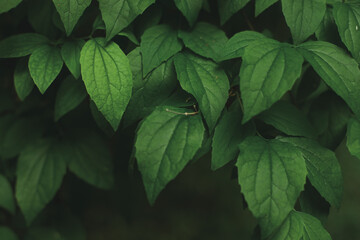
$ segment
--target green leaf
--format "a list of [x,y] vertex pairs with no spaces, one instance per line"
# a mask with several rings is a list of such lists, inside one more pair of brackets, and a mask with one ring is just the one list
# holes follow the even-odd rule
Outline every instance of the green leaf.
[[66,41],[61,48],[61,55],[66,65],[73,76],[77,79],[79,78],[81,74],[80,55],[81,50],[85,43],[84,40],[74,40],[72,41]]
[[203,5],[203,0],[174,0],[175,3],[177,8],[180,10],[187,20],[189,22],[190,26],[193,26],[197,19],[199,13]]
[[243,61],[240,72],[240,89],[244,107],[244,111],[243,124],[254,116],[267,109],[281,98],[287,91],[291,89],[296,80],[300,78],[303,60],[302,56],[293,48],[289,44],[282,43],[269,39],[265,39],[256,41],[245,49],[245,53],[243,57]]
[[337,40],[339,37],[339,36],[335,22],[333,15],[333,9],[329,8],[327,8],[323,19],[315,33],[317,40],[332,42],[337,41]]
[[306,165],[308,172],[308,177],[311,183],[317,190],[330,204],[340,207],[342,197],[343,189],[343,180],[340,166],[338,161],[333,151],[323,147],[315,141],[313,140],[302,138],[281,138],[280,140],[291,144],[298,148],[302,152],[303,156],[306,161]]
[[123,114],[131,96],[132,82],[132,75],[128,59],[116,43],[112,42],[106,45],[105,39],[101,38],[97,38],[88,41],[84,46],[82,50],[80,59],[82,76],[88,93],[99,109],[115,130],[117,129]]
[[174,29],[167,25],[155,25],[145,31],[141,38],[141,42],[140,46],[141,50],[143,67],[143,75],[144,77],[151,71],[158,66],[163,62],[167,60],[178,52],[181,51],[182,47],[181,41],[177,37],[177,33]]
[[348,3],[338,3],[334,4],[333,14],[341,39],[357,61],[360,62],[360,2],[350,2]]
[[272,5],[278,1],[279,0],[256,0],[255,3],[255,15],[256,17]]
[[291,103],[283,101],[278,101],[280,102],[275,103],[271,108],[259,115],[259,119],[281,131],[288,135],[295,136],[301,136],[311,138],[315,138],[315,130],[306,117],[303,112],[302,112],[293,105]]
[[248,136],[256,134],[255,133],[254,125],[250,124],[242,125],[241,122],[242,115],[240,107],[238,104],[233,104],[232,108],[228,111],[225,111],[224,115],[220,118],[219,122],[215,128],[212,144],[211,169],[216,170],[222,167],[229,162],[237,158],[239,151],[238,145]]
[[74,109],[86,98],[87,94],[87,93],[82,81],[76,79],[70,75],[61,83],[61,84],[57,92],[54,109],[55,121],[57,121],[63,116],[69,112]]
[[305,184],[307,171],[306,170],[305,161],[300,150],[288,143],[282,142],[276,139],[270,140],[263,139],[259,137],[248,137],[239,145],[240,151],[237,163],[239,180],[241,186],[241,190],[244,195],[250,209],[254,216],[259,219],[263,238],[268,237],[275,228],[279,227],[293,208],[297,199]]
[[86,8],[90,5],[91,1],[92,0],[53,0],[55,6],[60,16],[65,28],[67,36],[69,36],[73,30],[76,24],[82,15]]
[[360,85],[356,79],[360,79],[360,71],[357,62],[346,54],[342,49],[328,42],[317,41],[315,42],[307,42],[300,45],[299,50],[307,61],[311,64],[314,69],[320,76],[339,96],[343,98],[356,115],[360,116],[360,94]]
[[0,58],[14,58],[26,56],[30,54],[38,48],[44,45],[50,41],[44,36],[39,34],[33,33],[24,33],[26,34],[21,34],[12,36],[5,39],[0,42]]
[[8,11],[14,8],[22,2],[22,0],[0,0],[0,14]]
[[14,83],[15,89],[20,100],[24,101],[24,100],[32,91],[34,87],[34,83],[30,75],[28,68],[28,63],[25,59],[21,59],[17,64],[15,68],[14,75]]
[[[0,174],[0,206],[8,211],[12,214],[14,215],[15,213],[15,203],[13,195],[13,191],[11,186],[9,182],[4,176]],[[1,233],[0,235],[1,237]]]
[[347,141],[346,143],[350,153],[360,159],[360,123],[357,119],[353,118],[349,121],[347,131]]
[[291,31],[294,43],[297,44],[302,42],[305,40],[316,31],[324,17],[326,9],[326,0],[282,0],[282,11],[285,17],[286,22],[289,27]]
[[189,53],[184,53],[176,55],[175,59],[175,66],[178,78],[183,89],[193,95],[199,104],[201,113],[203,114],[208,125],[211,130],[215,127],[217,121],[228,99],[229,83],[227,76],[223,70],[219,68],[219,66],[210,60],[206,60]]
[[311,215],[293,210],[286,219],[279,230],[269,239],[272,240],[314,240],[331,240],[330,234],[325,230],[320,221]]
[[128,29],[126,29],[124,30],[118,34],[118,36],[122,36],[127,38],[133,43],[138,46],[140,45],[140,44],[137,38],[133,32]]
[[141,14],[151,5],[156,1],[154,0],[98,0],[101,13],[106,26],[106,40],[110,40],[112,38],[131,23],[137,16]]
[[77,131],[68,136],[67,142],[68,152],[70,157],[69,162],[69,169],[80,178],[93,186],[103,189],[111,189],[114,184],[114,176],[112,159],[108,145],[98,134],[90,131]]
[[219,10],[220,20],[221,25],[225,24],[231,17],[245,6],[250,0],[218,0],[218,6]]
[[22,151],[18,160],[17,171],[16,194],[16,198],[20,208],[25,217],[27,224],[29,225],[43,208],[48,204],[55,195],[61,184],[63,177],[66,172],[66,162],[67,158],[64,154],[61,147],[52,139],[42,139],[34,142]]
[[12,230],[7,227],[3,226],[0,226],[0,239],[9,240],[18,240],[18,238]]
[[[168,182],[174,179],[183,169],[187,164],[195,155],[197,151],[201,146],[204,134],[204,129],[200,115],[192,116],[187,116],[167,111],[165,108],[158,108],[143,121],[138,131],[135,145],[136,149],[136,157],[139,169],[142,175],[143,180],[150,205],[154,203],[159,193],[164,189]],[[175,109],[171,108],[171,111],[178,112],[185,112],[181,109]]]
[[53,24],[54,14],[58,14],[52,1],[50,0],[31,0],[31,2],[28,2],[27,9],[27,13],[28,21],[31,25],[35,32],[46,35],[51,39],[58,39],[59,32],[54,23]]
[[218,61],[222,55],[223,48],[226,43],[228,39],[223,31],[215,26],[204,22],[201,22],[196,24],[196,25],[192,32],[188,32],[182,31],[179,32],[179,36],[183,41],[186,47],[198,54],[204,57],[213,59],[214,61]]
[[63,61],[61,57],[60,50],[56,47],[46,45],[37,49],[31,54],[28,65],[31,77],[33,78],[35,84],[38,88],[43,95],[48,88],[57,77],[61,70],[63,65]]
[[110,124],[105,118],[102,114],[97,108],[95,103],[92,101],[90,101],[90,105],[89,105],[91,113],[95,122],[100,129],[109,137],[113,136],[115,132],[114,131]]
[[221,61],[242,57],[245,51],[245,48],[256,40],[263,39],[267,38],[262,34],[254,31],[244,31],[236,34],[228,40],[221,52],[221,56],[220,59]]

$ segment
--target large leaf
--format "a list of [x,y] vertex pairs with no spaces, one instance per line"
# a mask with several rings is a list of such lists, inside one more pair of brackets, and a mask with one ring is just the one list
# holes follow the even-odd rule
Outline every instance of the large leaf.
[[31,54],[28,65],[31,77],[33,78],[35,84],[38,88],[43,95],[47,89],[57,77],[61,70],[63,65],[63,61],[61,56],[60,51],[57,47],[46,45],[37,49]]
[[286,22],[290,29],[292,34],[293,39],[296,44],[302,42],[315,32],[319,26],[325,14],[326,8],[326,0],[282,0],[282,11],[285,17]]
[[347,141],[346,143],[350,153],[360,159],[360,122],[356,119],[354,118],[349,121],[347,131]]
[[307,42],[300,45],[299,50],[305,58],[312,66],[314,69],[320,76],[338,95],[344,99],[356,115],[360,116],[360,85],[358,81],[360,78],[360,71],[357,62],[346,54],[342,49],[328,42],[317,41],[315,42]]
[[31,223],[37,215],[55,195],[60,186],[66,171],[66,165],[67,157],[58,145],[53,139],[42,139],[37,141],[36,141],[23,150],[18,160],[17,171],[16,194],[16,198],[20,208],[25,217],[27,224]]
[[0,0],[0,14],[8,11],[14,8],[23,1],[21,0]]
[[18,240],[18,238],[14,232],[10,229],[9,228],[4,226],[0,226],[0,239],[13,240]]
[[270,39],[265,39],[256,41],[245,49],[245,53],[243,57],[243,61],[240,72],[240,87],[244,108],[244,114],[243,123],[246,122],[254,116],[270,107],[284,95],[287,91],[291,89],[298,77],[300,77],[303,60],[302,56],[294,49],[290,45],[281,43]]
[[204,22],[199,22],[191,32],[180,31],[179,36],[183,41],[186,47],[190,49],[194,52],[204,57],[213,59],[214,61],[218,61],[222,55],[223,48],[226,43],[228,39],[223,31],[215,26]]
[[333,10],[333,14],[341,39],[357,61],[360,62],[360,2],[352,2],[346,3],[341,3],[335,3]]
[[218,4],[220,19],[221,25],[222,25],[228,21],[231,17],[232,16],[245,6],[250,0],[218,0]]
[[178,78],[183,89],[193,95],[197,101],[200,107],[200,110],[204,116],[207,123],[210,129],[213,129],[223,109],[228,98],[229,82],[227,76],[223,70],[219,68],[219,66],[210,60],[206,60],[189,53],[183,53],[177,55],[175,58],[175,65]]
[[17,64],[14,71],[14,85],[18,96],[22,101],[30,94],[34,87],[34,83],[30,75],[28,68],[28,63],[25,59],[21,59]]
[[258,16],[260,14],[272,5],[278,1],[279,0],[256,0],[255,3],[255,16]]
[[15,214],[15,204],[12,187],[9,182],[4,176],[0,174],[0,206],[8,211],[13,214]]
[[203,5],[203,0],[174,0],[175,3],[177,7],[182,13],[184,15],[191,26],[196,22],[198,15]]
[[67,36],[69,36],[73,30],[80,17],[81,17],[85,9],[90,5],[91,1],[92,0],[53,0],[55,6],[60,16],[65,28]]
[[61,54],[64,61],[69,70],[75,78],[79,78],[81,74],[80,58],[80,54],[81,50],[85,43],[84,40],[74,40],[72,41],[66,41],[63,45],[61,49]]
[[25,56],[31,54],[33,51],[49,42],[49,40],[44,36],[39,34],[33,33],[24,33],[26,34],[21,34],[12,36],[5,39],[0,42],[0,58],[13,58]]
[[306,165],[308,172],[308,177],[311,183],[318,191],[330,204],[340,207],[342,197],[343,189],[343,180],[340,166],[336,157],[334,153],[328,149],[323,147],[313,140],[302,138],[281,138],[280,140],[291,144],[297,147],[302,152],[303,156],[306,161]]
[[143,76],[145,76],[156,67],[160,65],[163,62],[167,60],[181,50],[182,46],[181,41],[177,37],[177,33],[174,29],[167,25],[157,25],[150,28],[145,31],[141,38],[141,45],[140,45],[142,57],[143,69]]
[[282,223],[293,208],[300,193],[304,188],[307,173],[304,159],[300,150],[288,143],[282,142],[276,139],[270,140],[263,139],[259,137],[248,137],[239,145],[240,151],[237,164],[238,170],[239,184],[247,202],[250,210],[259,221],[262,231],[262,236],[265,238]]
[[166,184],[175,178],[195,155],[197,151],[201,146],[204,133],[204,129],[200,115],[191,116],[187,116],[178,113],[184,113],[183,109],[172,109],[158,108],[143,121],[137,133],[137,137],[135,145],[136,149],[136,157],[139,168],[142,175],[148,199],[151,204],[154,203],[159,193],[165,188]]
[[128,59],[116,43],[112,42],[107,45],[105,39],[101,38],[95,38],[87,42],[82,49],[80,59],[82,76],[88,93],[99,109],[115,130],[117,129],[123,114],[131,96],[132,88],[132,75]]
[[155,2],[155,0],[98,0],[101,13],[106,26],[106,39],[109,40],[130,24],[138,15],[142,14],[145,9]]

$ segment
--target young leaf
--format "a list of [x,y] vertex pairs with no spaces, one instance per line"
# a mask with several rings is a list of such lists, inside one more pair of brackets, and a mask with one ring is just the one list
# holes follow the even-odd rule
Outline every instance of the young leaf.
[[18,238],[14,232],[9,228],[4,226],[0,226],[0,239],[13,240],[18,240]]
[[53,139],[41,139],[34,142],[22,151],[18,160],[17,170],[16,193],[16,198],[28,225],[32,224],[31,223],[38,214],[51,200],[55,195],[60,186],[66,171],[66,162],[67,158],[62,150]]
[[33,78],[35,84],[38,88],[43,95],[47,89],[52,83],[61,71],[63,65],[63,61],[61,57],[60,50],[56,47],[46,45],[37,49],[31,54],[28,65],[31,77]]
[[250,0],[218,0],[218,6],[219,10],[220,20],[221,25],[225,24],[230,18],[247,4]]
[[360,94],[360,85],[356,79],[360,79],[360,71],[357,62],[346,54],[342,49],[328,42],[317,41],[315,42],[307,42],[300,45],[299,50],[307,61],[311,64],[314,69],[327,84],[340,96],[341,96],[354,112],[356,115],[360,116]]
[[188,32],[182,31],[179,32],[179,36],[183,41],[186,47],[190,49],[194,52],[204,57],[213,59],[214,61],[218,61],[221,57],[224,46],[228,40],[224,32],[215,26],[204,22],[199,22],[195,27],[192,32]]
[[197,19],[199,13],[203,5],[203,0],[174,0],[175,3],[177,8],[180,10],[187,20],[189,22],[190,26],[193,26]]
[[360,2],[344,2],[334,4],[333,14],[341,39],[357,61],[360,62]]
[[14,8],[22,2],[22,0],[14,0],[8,1],[10,0],[0,0],[0,14],[8,11]]
[[155,2],[155,0],[99,0],[99,7],[104,21],[106,26],[106,39],[107,41],[114,37],[117,34],[131,23],[136,17],[144,12],[149,6]]
[[221,61],[242,57],[245,51],[245,48],[250,44],[254,42],[256,40],[263,39],[267,38],[262,34],[257,32],[251,31],[244,31],[236,34],[228,40],[221,52],[221,56],[220,59]]
[[73,76],[77,79],[80,77],[81,73],[80,58],[80,54],[81,50],[85,43],[84,40],[75,40],[71,41],[66,41],[61,48],[61,55],[66,65]]
[[253,125],[251,124],[242,125],[241,122],[242,115],[240,107],[238,104],[234,104],[229,111],[225,111],[224,115],[220,118],[219,122],[215,128],[212,144],[212,149],[211,166],[212,170],[216,170],[220,168],[237,157],[239,150],[238,145],[248,136],[255,134],[255,130]]
[[17,63],[17,64],[15,68],[14,75],[14,85],[18,96],[22,101],[30,94],[34,87],[34,83],[30,75],[28,68],[28,64],[26,60],[22,59]]
[[206,60],[189,53],[182,53],[175,56],[175,66],[178,78],[183,89],[193,95],[197,101],[208,125],[211,130],[213,129],[228,99],[229,83],[227,76],[223,70],[218,67],[219,66],[210,60]]
[[280,140],[291,144],[298,148],[302,152],[303,156],[306,161],[306,165],[308,172],[308,177],[311,183],[324,198],[332,205],[339,207],[341,202],[343,189],[343,180],[340,166],[336,157],[334,153],[328,149],[323,147],[315,141],[313,140],[302,138],[281,138]]
[[174,179],[183,169],[187,164],[195,155],[197,151],[201,146],[204,134],[204,129],[200,115],[192,116],[186,116],[174,112],[185,112],[181,109],[175,109],[171,108],[171,110],[164,108],[158,108],[143,121],[138,131],[135,145],[136,149],[136,157],[140,172],[141,172],[149,203],[153,205],[159,193],[164,189],[168,182]]
[[[15,213],[15,203],[13,195],[13,191],[11,186],[9,182],[4,176],[0,174],[0,206],[8,211],[12,214],[14,215]],[[0,235],[1,237],[1,233]]]
[[181,51],[182,47],[181,41],[177,37],[177,33],[174,29],[167,25],[157,25],[150,28],[145,31],[141,38],[141,42],[140,46],[141,50],[143,67],[143,75],[144,77],[151,71],[158,66],[163,62],[167,60],[178,52]]
[[315,138],[315,131],[313,127],[308,120],[304,114],[304,113],[299,110],[293,105],[288,102],[282,101],[278,101],[280,102],[275,103],[271,108],[259,115],[259,119],[260,119],[266,123],[273,126],[277,129],[289,135],[294,136],[301,136],[311,138]]
[[69,112],[74,109],[84,100],[87,95],[87,93],[82,81],[76,79],[70,75],[61,83],[61,84],[58,90],[55,101],[54,113],[55,117],[55,121],[57,121],[63,116]]
[[265,39],[256,41],[248,46],[243,57],[243,61],[240,72],[240,89],[244,107],[244,112],[243,123],[247,122],[250,118],[267,109],[281,98],[293,85],[300,76],[302,67],[303,59],[299,53],[288,44],[280,43],[270,39]]
[[0,42],[0,58],[13,58],[26,56],[32,53],[33,51],[49,42],[49,40],[44,36],[39,34],[33,33],[24,33],[26,34],[21,34],[12,36],[5,39]]
[[316,31],[320,24],[325,14],[326,8],[326,0],[282,0],[282,11],[285,17],[286,22],[289,27],[291,31],[294,42],[296,44],[303,42],[305,40]]
[[255,3],[255,15],[256,17],[272,5],[278,1],[279,0],[256,0]]
[[83,14],[86,8],[90,5],[91,1],[92,0],[53,0],[55,6],[60,16],[65,28],[67,36],[69,36],[70,35],[79,19]]
[[128,59],[116,43],[112,42],[107,45],[105,39],[101,38],[95,38],[87,42],[82,49],[80,59],[82,76],[88,93],[99,109],[115,130],[117,129],[123,114],[130,99],[132,90],[132,75]]
[[240,152],[237,163],[239,180],[239,184],[251,211],[259,220],[262,231],[263,238],[268,237],[282,223],[293,208],[300,193],[303,190],[307,173],[304,159],[301,152],[297,148],[290,144],[276,140],[268,140],[257,137],[249,137],[239,144]]
[[353,118],[349,121],[348,125],[347,134],[347,141],[346,143],[350,153],[360,159],[360,123],[357,119]]

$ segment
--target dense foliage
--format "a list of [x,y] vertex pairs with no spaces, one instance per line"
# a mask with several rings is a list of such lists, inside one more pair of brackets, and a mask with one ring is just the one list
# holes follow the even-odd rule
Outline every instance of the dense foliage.
[[62,239],[79,240],[87,238],[75,220],[65,227],[48,223],[64,215],[62,208],[55,206],[58,201],[62,207],[74,200],[64,184],[64,177],[72,174],[92,186],[110,193],[132,178],[141,178],[148,201],[152,205],[170,182],[188,165],[205,156],[211,158],[211,169],[215,171],[227,165],[232,165],[247,207],[258,221],[258,226],[254,231],[253,239],[285,240],[326,240],[332,238],[323,226],[331,206],[340,207],[344,181],[339,163],[333,151],[345,137],[349,151],[360,159],[360,1],[322,0],[78,0],[0,0],[0,166],[0,205],[2,213],[0,220],[0,239]]

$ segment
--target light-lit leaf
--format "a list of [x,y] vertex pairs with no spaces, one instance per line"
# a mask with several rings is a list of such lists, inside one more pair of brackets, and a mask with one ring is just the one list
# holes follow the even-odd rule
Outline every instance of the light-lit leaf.
[[82,50],[80,59],[82,76],[88,93],[99,109],[115,130],[117,129],[123,114],[131,96],[132,88],[132,75],[128,59],[116,43],[112,42],[107,45],[105,39],[101,38],[97,38],[88,41],[84,46]]
[[[0,206],[8,211],[13,214],[15,214],[15,204],[12,187],[9,182],[4,176],[0,174]],[[0,235],[1,237],[1,233]]]
[[30,54],[34,51],[41,46],[42,46],[49,42],[49,40],[44,36],[39,34],[33,33],[25,33],[23,34],[15,35],[7,38],[1,41],[0,44],[0,58],[11,58],[22,57]]
[[30,94],[34,87],[34,83],[30,75],[28,68],[28,63],[26,60],[22,59],[17,64],[15,68],[14,75],[14,85],[18,96],[22,101]]
[[278,1],[279,0],[256,0],[255,3],[255,16],[258,16],[260,14],[272,5]]
[[81,73],[80,58],[80,54],[81,50],[85,43],[83,40],[75,40],[71,41],[66,41],[61,48],[61,55],[65,63],[69,70],[76,79],[80,78]]
[[247,4],[250,0],[218,0],[218,6],[219,10],[220,20],[221,25],[222,25],[227,22],[230,18]]
[[174,0],[175,3],[177,7],[182,13],[185,17],[191,26],[193,26],[197,19],[199,13],[203,5],[203,0]]

